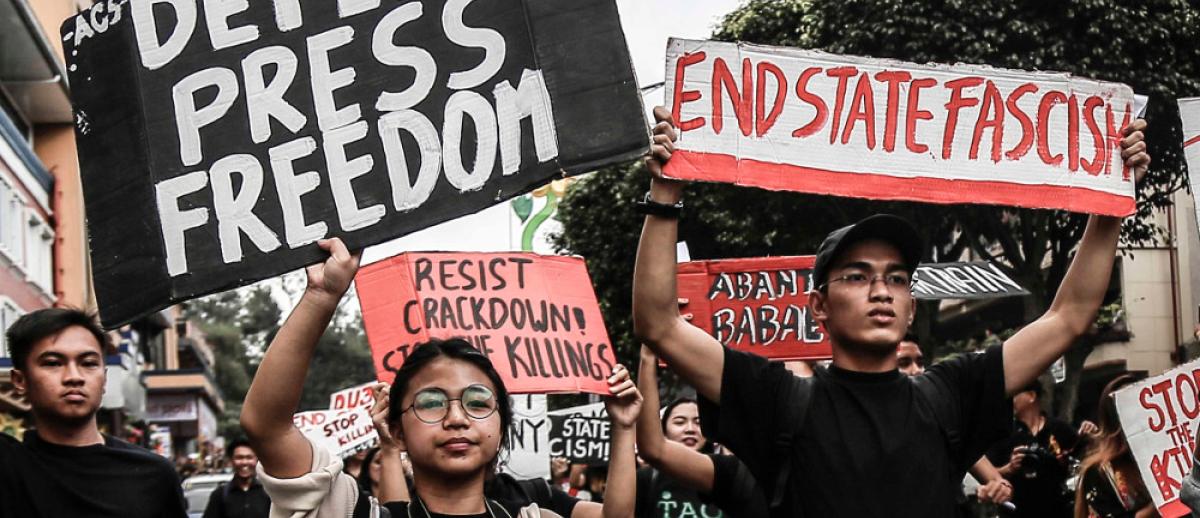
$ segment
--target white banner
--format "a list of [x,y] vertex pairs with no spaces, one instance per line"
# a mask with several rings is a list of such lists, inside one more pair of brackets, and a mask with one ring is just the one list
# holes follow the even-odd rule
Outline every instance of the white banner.
[[360,407],[346,410],[325,410],[302,412],[295,414],[293,418],[295,426],[315,443],[325,448],[338,457],[343,458],[372,447],[378,444],[378,436],[370,416],[368,408]]
[[1189,183],[1193,197],[1196,213],[1197,228],[1200,229],[1200,97],[1178,99],[1183,133],[1183,148],[1189,172]]
[[1172,518],[1185,515],[1190,511],[1178,500],[1183,481],[1192,470],[1197,431],[1197,419],[1200,415],[1200,359],[1120,390],[1114,395],[1122,427],[1146,487],[1149,491],[1160,514],[1165,518]]
[[547,415],[546,395],[513,395],[513,420],[509,440],[509,456],[501,469],[519,479],[550,478],[550,462],[549,445],[550,424]]

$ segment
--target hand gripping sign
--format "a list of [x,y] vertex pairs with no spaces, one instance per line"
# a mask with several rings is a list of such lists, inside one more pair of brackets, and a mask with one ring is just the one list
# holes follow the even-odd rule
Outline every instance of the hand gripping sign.
[[1122,429],[1132,452],[1143,481],[1162,517],[1171,518],[1187,515],[1190,511],[1179,499],[1183,481],[1192,471],[1200,410],[1200,361],[1194,361],[1120,390],[1114,394]]
[[267,278],[320,260],[317,239],[338,235],[354,250],[477,211],[560,177],[641,156],[649,141],[640,98],[613,0],[435,0],[384,2],[377,0],[103,0],[63,23],[62,34],[68,62],[97,296],[103,324],[112,328],[169,303]]
[[1133,176],[1120,157],[1121,130],[1134,118],[1134,96],[1129,87],[1054,73],[1034,73],[970,65],[920,65],[898,61],[835,55],[791,48],[673,39],[667,46],[666,101],[679,129],[678,148],[664,170],[668,177],[851,197],[941,203],[977,203],[1066,210],[1118,216],[1130,215],[1135,209]]
[[390,383],[414,346],[429,339],[462,337],[489,357],[511,393],[586,392],[609,395],[606,379],[611,374],[616,362],[584,261],[577,257],[543,256],[530,253],[408,253],[361,268],[356,278],[356,287],[378,379]]

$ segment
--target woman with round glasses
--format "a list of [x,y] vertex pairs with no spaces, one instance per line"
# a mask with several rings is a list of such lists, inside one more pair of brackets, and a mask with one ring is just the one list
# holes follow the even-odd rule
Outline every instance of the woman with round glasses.
[[[560,516],[526,500],[485,498],[485,483],[495,475],[496,465],[507,442],[512,413],[508,392],[488,358],[460,339],[431,341],[416,348],[401,367],[387,395],[389,410],[381,435],[382,480],[380,494],[392,516],[420,518],[462,517],[477,518],[531,518]],[[292,423],[314,348],[358,269],[359,255],[351,255],[339,239],[317,242],[331,257],[323,263],[307,268],[308,288],[266,352],[242,408],[241,423],[260,457],[259,477],[272,500],[272,516],[317,518],[376,517],[382,510],[358,491],[355,479],[341,472],[341,461],[322,448],[314,446]],[[635,494],[634,426],[642,400],[627,371],[619,365],[608,380],[613,396],[606,400],[611,421],[610,495],[603,507],[576,505],[570,517],[631,517]],[[406,451],[412,466],[415,494],[409,495],[403,484],[400,451]]]

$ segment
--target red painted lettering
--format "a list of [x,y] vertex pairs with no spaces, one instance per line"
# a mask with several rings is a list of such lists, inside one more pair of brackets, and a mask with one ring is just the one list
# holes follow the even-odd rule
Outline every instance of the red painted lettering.
[[796,94],[799,99],[813,106],[816,112],[812,120],[807,124],[798,129],[794,130],[792,134],[794,138],[804,138],[813,135],[822,128],[826,121],[828,116],[828,109],[827,105],[821,97],[812,93],[807,90],[807,85],[812,76],[820,73],[823,68],[815,67],[811,67],[806,69],[799,77],[796,84]]
[[1068,166],[1070,171],[1074,172],[1079,169],[1079,114],[1078,99],[1076,95],[1072,94],[1068,100]]
[[[782,110],[787,93],[787,81],[783,72],[779,67],[772,63],[763,61],[757,65],[757,78],[755,100],[755,130],[756,136],[761,137],[772,127]],[[765,111],[765,102],[766,95],[765,90],[767,81],[765,76],[769,72],[775,79],[776,88],[775,99],[768,115]]]
[[[1198,394],[1197,387],[1192,378],[1186,373],[1180,373],[1175,380],[1175,395],[1179,403],[1180,410],[1188,420],[1192,420],[1200,415],[1200,394]],[[1189,409],[1189,404],[1192,405]]]
[[859,77],[842,137],[842,143],[847,144],[854,129],[856,122],[860,120],[865,123],[867,148],[871,150],[875,148],[876,141],[875,130],[875,115],[873,95],[869,74],[864,72]]
[[1165,426],[1165,415],[1159,405],[1153,401],[1153,394],[1148,387],[1143,387],[1139,393],[1139,401],[1144,410],[1153,410],[1157,415],[1157,425],[1153,416],[1148,418],[1147,422],[1151,430],[1157,432],[1161,431]]
[[899,83],[911,81],[911,74],[903,71],[882,71],[875,75],[875,80],[887,83],[887,98],[883,149],[889,153],[894,151],[898,123],[899,99]]
[[973,160],[977,159],[983,132],[988,130],[992,132],[992,139],[991,160],[997,164],[1000,160],[1003,135],[1004,119],[1004,102],[995,84],[989,80],[986,84],[982,99],[982,103],[974,130],[969,154],[969,158]]
[[1048,135],[1049,137],[1049,120],[1050,112],[1054,105],[1066,102],[1066,97],[1062,92],[1054,91],[1046,93],[1042,98],[1039,104],[1037,119],[1037,145],[1038,155],[1045,164],[1053,166],[1057,166],[1061,164],[1064,156],[1060,153],[1056,155],[1051,155],[1049,148]]
[[1178,420],[1174,405],[1168,394],[1172,385],[1172,380],[1164,380],[1151,386],[1151,389],[1162,398],[1165,403],[1170,420],[1169,426],[1176,426]]
[[1090,175],[1095,176],[1100,174],[1107,159],[1108,147],[1105,142],[1103,133],[1096,118],[1095,109],[1104,105],[1104,100],[1097,96],[1090,96],[1085,100],[1083,109],[1084,121],[1093,138],[1094,157],[1091,162],[1081,157],[1080,162],[1081,168]]
[[955,135],[959,109],[977,105],[980,101],[975,98],[962,98],[962,89],[977,87],[983,82],[983,77],[965,77],[945,83],[945,87],[950,90],[950,99],[945,105],[947,116],[943,138],[942,158],[947,159],[951,158],[953,142]]
[[704,117],[698,117],[681,122],[681,108],[684,103],[700,100],[702,96],[701,92],[697,90],[683,91],[685,72],[686,67],[703,62],[706,58],[706,53],[702,52],[686,53],[677,60],[675,72],[672,116],[681,131],[687,131],[699,128],[705,125]]
[[744,136],[749,136],[753,130],[752,107],[753,100],[752,67],[749,58],[742,59],[742,88],[739,90],[730,70],[722,58],[716,58],[714,65],[712,83],[712,123],[714,132],[719,135],[723,128],[723,101],[722,90],[724,89],[733,105],[740,130]]
[[1106,175],[1111,175],[1111,165],[1114,158],[1121,160],[1122,166],[1122,176],[1125,181],[1130,181],[1130,170],[1120,158],[1121,142],[1123,139],[1122,131],[1131,121],[1132,107],[1127,104],[1125,108],[1125,114],[1119,128],[1114,126],[1114,119],[1111,105],[1107,105],[1105,110],[1106,128],[1106,137],[1108,144],[1109,153],[1106,161],[1105,172]]
[[1017,145],[1005,154],[1006,158],[1015,161],[1021,159],[1031,148],[1034,140],[1035,130],[1031,119],[1018,104],[1022,96],[1039,91],[1034,83],[1025,83],[1011,92],[1007,100],[1006,105],[1009,113],[1017,119],[1022,129],[1022,136]]
[[936,80],[931,78],[919,78],[911,81],[907,97],[906,116],[906,148],[913,153],[922,154],[928,151],[928,145],[916,142],[916,123],[920,120],[930,120],[934,118],[931,112],[919,109],[919,102],[920,90],[936,85]]
[[837,78],[836,96],[833,114],[833,119],[832,130],[830,134],[830,144],[834,144],[837,140],[841,113],[845,102],[844,100],[849,78],[857,75],[859,70],[855,67],[840,67],[831,69],[826,72],[828,76]]

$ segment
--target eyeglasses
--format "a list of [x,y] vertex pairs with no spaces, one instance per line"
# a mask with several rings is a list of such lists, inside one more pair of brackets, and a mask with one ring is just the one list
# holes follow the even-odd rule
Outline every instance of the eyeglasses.
[[898,273],[876,274],[869,276],[863,273],[850,273],[844,275],[828,279],[827,282],[819,287],[820,290],[824,290],[831,284],[835,282],[842,282],[852,289],[861,289],[873,285],[875,281],[882,279],[888,290],[899,289],[911,291],[916,284],[917,280],[912,278],[906,273]]
[[482,385],[477,384],[469,386],[463,390],[459,398],[450,398],[443,389],[433,388],[425,389],[416,393],[412,404],[401,412],[402,414],[411,410],[417,419],[427,424],[438,424],[448,417],[451,401],[458,401],[463,411],[467,416],[477,420],[483,420],[494,414],[498,407],[496,398],[492,390]]

